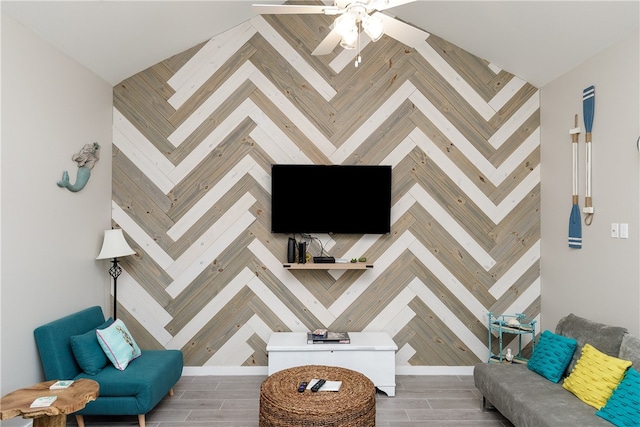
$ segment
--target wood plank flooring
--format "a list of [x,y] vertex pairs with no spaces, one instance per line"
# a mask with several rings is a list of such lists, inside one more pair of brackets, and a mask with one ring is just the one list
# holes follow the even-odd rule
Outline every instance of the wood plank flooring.
[[[427,376],[397,375],[396,380],[396,396],[391,398],[379,391],[377,395],[376,412],[376,427],[443,426],[514,427],[498,411],[482,411],[482,397],[474,385],[472,376]],[[259,399],[259,387],[266,376],[183,376],[175,388],[175,395],[164,399],[147,417],[147,427],[202,427],[207,426],[258,427]],[[137,417],[107,417],[85,416],[86,427],[117,427],[137,425]],[[71,416],[68,420],[67,426],[76,426],[75,418]]]

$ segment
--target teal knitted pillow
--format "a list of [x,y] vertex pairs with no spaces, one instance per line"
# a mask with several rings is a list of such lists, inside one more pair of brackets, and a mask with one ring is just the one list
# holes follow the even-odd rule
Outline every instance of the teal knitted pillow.
[[558,383],[571,360],[578,342],[574,339],[555,334],[546,329],[540,336],[532,355],[527,364],[529,369],[541,375],[554,383]]
[[107,365],[108,360],[97,339],[96,334],[96,329],[102,329],[108,327],[113,323],[113,318],[109,319],[96,328],[90,330],[83,334],[71,336],[70,341],[71,348],[77,363],[84,372],[89,375],[95,375],[103,369]]
[[601,417],[620,427],[636,426],[640,426],[640,372],[630,367],[624,377],[607,402],[596,414]]

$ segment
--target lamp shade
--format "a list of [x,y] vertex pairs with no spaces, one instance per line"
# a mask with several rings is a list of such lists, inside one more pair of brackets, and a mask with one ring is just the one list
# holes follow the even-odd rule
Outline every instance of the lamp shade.
[[113,229],[109,230],[105,230],[102,248],[96,259],[106,259],[132,255],[136,253],[128,244],[125,239],[123,234],[122,229]]

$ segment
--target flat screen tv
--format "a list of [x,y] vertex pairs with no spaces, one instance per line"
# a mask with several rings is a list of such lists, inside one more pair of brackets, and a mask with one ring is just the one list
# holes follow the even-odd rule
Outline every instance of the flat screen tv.
[[391,166],[381,165],[310,165],[274,164],[271,171],[272,186],[271,201],[271,229],[273,233],[338,233],[361,234],[384,234],[390,232],[391,188]]

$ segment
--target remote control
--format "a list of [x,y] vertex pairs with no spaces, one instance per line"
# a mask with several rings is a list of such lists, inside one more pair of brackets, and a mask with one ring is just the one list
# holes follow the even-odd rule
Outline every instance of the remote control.
[[323,379],[319,379],[313,386],[311,389],[312,392],[316,392],[325,384],[326,380]]
[[304,382],[301,382],[298,388],[298,392],[302,393],[303,392],[304,392],[306,388],[308,383],[303,381]]

